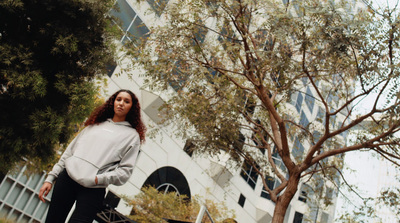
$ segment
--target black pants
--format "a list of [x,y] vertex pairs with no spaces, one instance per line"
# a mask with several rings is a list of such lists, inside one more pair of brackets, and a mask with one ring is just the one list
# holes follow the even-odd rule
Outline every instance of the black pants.
[[51,202],[47,216],[46,223],[64,223],[75,201],[76,201],[75,209],[68,223],[92,223],[97,213],[101,210],[105,193],[105,188],[86,188],[77,183],[68,176],[66,169],[59,174],[57,181],[54,186]]

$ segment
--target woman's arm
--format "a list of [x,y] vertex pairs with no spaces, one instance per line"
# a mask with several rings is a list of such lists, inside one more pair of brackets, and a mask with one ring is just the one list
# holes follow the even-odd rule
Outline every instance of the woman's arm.
[[45,182],[49,182],[49,183],[53,184],[55,180],[61,172],[65,167],[65,161],[70,157],[74,154],[73,153],[75,145],[80,137],[83,135],[87,128],[85,128],[78,134],[68,146],[67,148],[62,155],[59,160],[53,167],[51,171],[49,172],[47,177],[45,180]]
[[126,183],[130,177],[131,175],[136,162],[140,147],[140,143],[136,143],[128,148],[128,150],[122,158],[121,160],[115,169],[111,171],[100,174],[96,176],[97,180],[97,185],[102,186],[107,186],[110,184],[117,185],[122,185]]

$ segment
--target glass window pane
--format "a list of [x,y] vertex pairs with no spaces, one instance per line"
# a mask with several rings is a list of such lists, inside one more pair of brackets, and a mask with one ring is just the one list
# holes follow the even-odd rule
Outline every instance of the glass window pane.
[[321,223],[327,223],[329,219],[329,215],[325,212],[322,212],[321,221]]
[[110,64],[106,65],[107,73],[108,76],[111,77],[115,70],[117,66],[117,64],[115,63]]
[[147,38],[146,34],[150,31],[149,30],[139,17],[138,18],[137,16],[132,25],[128,31],[131,35],[133,39],[134,36],[137,43],[141,43],[141,42],[146,40]]
[[[241,174],[242,178],[254,189],[257,181],[258,176],[257,172],[253,169],[253,167],[248,164],[245,162],[244,162],[242,167]],[[258,165],[257,166],[258,168]]]
[[298,212],[295,212],[295,214],[294,218],[293,223],[302,223],[303,218],[303,214]]
[[147,1],[156,13],[159,17],[160,16],[165,7],[168,2],[168,0],[147,0]]
[[271,200],[271,197],[269,193],[263,190],[261,193],[261,197],[265,198],[269,200]]
[[269,189],[272,190],[274,189],[274,185],[275,181],[274,178],[273,178],[269,176],[267,176],[265,180],[266,180],[266,183]]
[[124,45],[128,44],[131,40],[125,35],[124,36],[121,41],[123,45]]
[[296,105],[295,106],[298,112],[300,112],[303,100],[303,95],[300,93],[299,93],[296,101]]
[[251,187],[253,190],[255,187],[255,182],[251,180],[249,180],[248,183]]
[[245,203],[246,199],[241,193],[239,199],[238,204],[243,207]]
[[306,127],[309,123],[309,121],[306,116],[304,112],[304,110],[301,114],[300,120],[299,124],[303,126],[304,127]]
[[253,182],[254,180],[256,183],[258,175],[258,174],[253,168],[253,166],[251,169],[250,176]]
[[309,87],[307,87],[307,93],[305,97],[305,101],[307,106],[312,113],[313,110],[315,99]]
[[296,137],[292,150],[292,152],[293,156],[297,159],[301,158],[304,152],[304,147],[298,138],[299,137]]
[[121,25],[121,28],[125,31],[127,30],[129,26],[136,14],[134,11],[126,1],[127,0],[117,0],[117,10],[111,10],[111,15],[112,15],[118,18],[121,21],[118,21],[119,25]]

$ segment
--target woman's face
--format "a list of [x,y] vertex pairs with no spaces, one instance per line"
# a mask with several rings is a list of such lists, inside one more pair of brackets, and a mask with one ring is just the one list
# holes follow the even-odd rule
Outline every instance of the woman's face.
[[126,118],[126,116],[129,112],[132,106],[132,98],[129,93],[125,92],[120,92],[115,99],[114,104],[114,116],[113,120],[116,121],[124,121]]

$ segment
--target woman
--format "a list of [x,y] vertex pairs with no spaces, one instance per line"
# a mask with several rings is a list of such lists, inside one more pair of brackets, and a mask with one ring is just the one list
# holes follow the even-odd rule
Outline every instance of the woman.
[[74,212],[71,217],[69,222],[92,222],[96,215],[101,209],[105,193],[105,189],[109,184],[120,185],[125,184],[130,177],[138,155],[139,147],[145,140],[145,133],[146,129],[141,119],[139,102],[136,96],[130,90],[120,90],[112,95],[105,103],[96,109],[90,116],[85,123],[86,128],[71,142],[59,160],[48,175],[39,193],[39,199],[45,202],[44,198],[50,191],[55,180],[57,179],[54,189],[51,202],[47,216],[46,222],[51,223],[63,223],[76,200],[76,206]]

